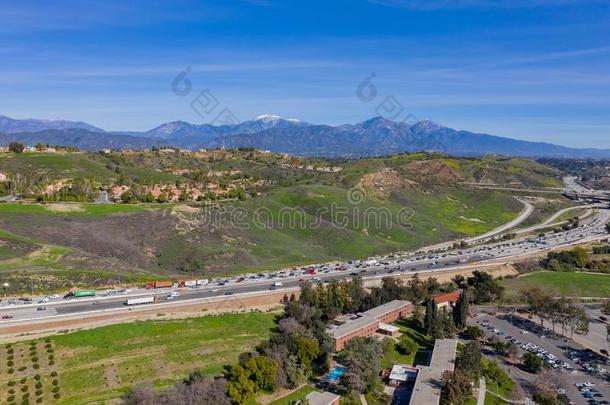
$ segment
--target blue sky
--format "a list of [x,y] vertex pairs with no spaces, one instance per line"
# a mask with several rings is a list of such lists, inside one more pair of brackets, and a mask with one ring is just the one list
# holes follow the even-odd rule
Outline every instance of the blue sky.
[[[456,128],[580,147],[610,147],[610,2],[603,0],[400,0],[278,1],[274,0],[224,1],[65,1],[41,2],[8,0],[0,4],[0,113],[16,118],[58,118],[84,121],[109,130],[145,130],[164,122],[180,119],[195,123],[211,122],[215,116],[198,116],[189,105],[199,92],[208,89],[219,102],[219,108],[229,108],[240,121],[266,113],[318,123],[336,124],[361,121],[376,115],[377,105],[390,95],[404,107],[403,113]],[[179,97],[171,91],[171,82],[189,65],[192,93]],[[373,72],[377,96],[366,103],[355,95],[359,84]]]

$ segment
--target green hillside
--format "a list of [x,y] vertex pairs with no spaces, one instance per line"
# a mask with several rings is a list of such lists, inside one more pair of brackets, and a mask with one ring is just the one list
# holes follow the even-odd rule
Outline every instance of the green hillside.
[[34,171],[50,178],[87,177],[100,184],[110,184],[120,177],[133,181],[155,181],[152,173],[162,173],[157,178],[178,179],[181,184],[203,182],[210,177],[198,177],[193,173],[222,173],[228,182],[248,179],[247,198],[218,202],[190,202],[186,204],[101,204],[81,203],[26,204],[0,203],[0,270],[16,289],[30,285],[33,278],[36,288],[63,288],[67,285],[85,285],[163,277],[208,276],[265,270],[336,259],[360,258],[484,233],[514,218],[523,207],[512,194],[497,190],[481,189],[468,184],[482,180],[499,184],[518,183],[525,187],[547,187],[559,184],[560,173],[536,163],[520,159],[463,159],[431,154],[416,154],[346,161],[310,161],[252,151],[214,151],[203,154],[144,152],[108,155],[79,153],[51,154],[27,153],[0,158],[0,172]]

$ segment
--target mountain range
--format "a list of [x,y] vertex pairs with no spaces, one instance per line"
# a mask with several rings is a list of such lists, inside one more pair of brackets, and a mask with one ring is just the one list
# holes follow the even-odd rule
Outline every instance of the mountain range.
[[191,124],[183,121],[168,122],[145,132],[109,132],[83,122],[37,120],[33,119],[17,120],[0,115],[0,146],[16,140],[30,146],[39,143],[54,145],[66,145],[85,150],[114,149],[138,149],[163,146],[173,146],[185,149],[251,147],[274,152],[305,156],[336,157],[355,157],[378,156],[407,152],[434,151],[460,156],[501,155],[529,157],[555,157],[610,158],[610,149],[575,149],[548,143],[525,141],[449,128],[427,120],[414,123],[395,122],[382,117],[375,117],[360,123],[335,126],[313,124],[294,119],[285,119],[272,115],[263,115],[251,120],[232,125]]

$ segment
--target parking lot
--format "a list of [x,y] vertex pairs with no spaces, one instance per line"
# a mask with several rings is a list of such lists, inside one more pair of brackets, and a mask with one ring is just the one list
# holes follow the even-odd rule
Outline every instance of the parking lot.
[[[487,337],[494,335],[498,339],[502,341],[511,341],[517,345],[519,358],[527,351],[535,354],[545,362],[549,369],[548,374],[550,381],[555,384],[559,392],[565,393],[574,404],[610,404],[609,366],[602,364],[607,361],[569,339],[554,334],[549,330],[527,319],[515,315],[501,314],[495,315],[479,313],[468,322],[481,328]],[[596,371],[592,367],[593,363],[601,363]],[[532,375],[530,381],[535,383],[536,377]]]

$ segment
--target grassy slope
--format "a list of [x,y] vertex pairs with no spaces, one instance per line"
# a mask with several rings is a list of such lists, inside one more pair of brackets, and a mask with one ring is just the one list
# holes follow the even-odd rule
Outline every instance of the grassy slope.
[[610,297],[610,274],[597,274],[574,272],[555,272],[543,271],[529,274],[512,279],[503,280],[502,283],[507,289],[509,294],[516,294],[522,289],[532,286],[537,286],[553,294],[565,296],[592,297]]
[[[18,355],[30,347],[28,342],[12,345],[15,352],[15,374],[9,375],[4,363],[0,369],[0,398],[6,398],[8,389],[7,380],[12,379],[18,381],[25,376],[29,379],[26,385],[35,383],[33,376],[38,373],[44,376],[43,393],[46,403],[54,403],[50,391],[51,387],[49,373],[57,371],[61,397],[60,403],[73,404],[96,398],[110,398],[118,395],[128,387],[143,380],[151,380],[157,385],[168,385],[195,369],[211,375],[221,374],[223,365],[235,362],[239,353],[252,349],[256,343],[268,337],[274,324],[275,313],[250,313],[203,317],[173,321],[150,321],[104,327],[51,337],[51,344],[54,351],[55,365],[50,365],[42,341],[37,344],[40,369],[34,370],[30,357]],[[6,361],[6,348],[0,348],[2,362]],[[30,402],[34,403],[34,390],[30,389],[31,395]],[[28,367],[23,371],[17,371],[22,366]],[[182,339],[175,339],[178,334]]]
[[[417,247],[445,240],[483,233],[513,219],[523,207],[507,193],[470,188],[459,183],[484,179],[498,183],[520,182],[529,186],[554,185],[559,177],[558,172],[527,160],[517,159],[461,159],[438,155],[422,154],[400,155],[384,158],[331,162],[295,160],[295,164],[327,164],[344,167],[340,173],[323,173],[278,166],[286,161],[278,155],[259,155],[246,152],[219,152],[218,156],[207,156],[140,153],[108,157],[97,154],[24,154],[17,156],[4,154],[0,161],[0,172],[6,168],[44,171],[51,178],[62,178],[69,174],[94,177],[100,182],[116,178],[118,174],[107,168],[118,164],[123,173],[150,179],[161,174],[165,180],[174,180],[179,177],[167,171],[186,167],[207,170],[238,169],[259,179],[265,179],[272,184],[261,188],[262,197],[222,205],[228,211],[237,208],[245,211],[241,226],[237,226],[226,216],[220,225],[186,215],[181,219],[167,206],[151,205],[161,209],[156,216],[141,216],[147,211],[143,206],[76,204],[59,209],[38,205],[0,204],[0,222],[5,217],[5,229],[37,239],[40,233],[37,224],[43,223],[49,227],[60,226],[69,239],[47,231],[43,244],[61,246],[116,261],[117,257],[108,255],[130,244],[128,251],[149,255],[136,261],[128,254],[118,258],[124,267],[164,275],[177,275],[191,264],[183,262],[187,256],[197,261],[199,275],[212,275],[274,269],[285,266],[337,259],[350,259]],[[350,204],[347,191],[360,183],[361,177],[389,169],[397,173],[405,184],[383,191],[367,189],[367,199],[359,204]],[[63,267],[65,260],[55,260],[47,268],[56,271],[107,271],[103,261],[91,266],[90,260],[81,260]],[[307,226],[287,226],[285,209],[301,209]],[[415,211],[406,226],[397,220],[403,207],[409,207]],[[5,261],[0,255],[0,270],[9,257],[4,251]],[[126,237],[117,239],[117,229],[124,231]],[[151,221],[164,223],[162,228],[152,226]],[[317,217],[322,219],[319,226],[311,227]],[[93,221],[103,221],[109,227],[100,227]],[[262,228],[255,218],[270,226]],[[375,212],[382,221],[375,224]],[[337,206],[347,212],[337,212]]]

